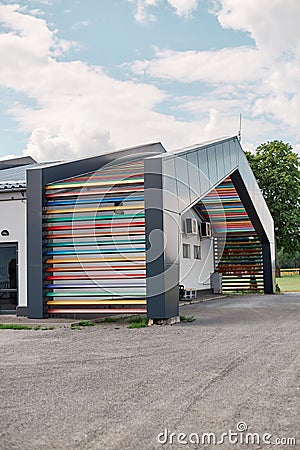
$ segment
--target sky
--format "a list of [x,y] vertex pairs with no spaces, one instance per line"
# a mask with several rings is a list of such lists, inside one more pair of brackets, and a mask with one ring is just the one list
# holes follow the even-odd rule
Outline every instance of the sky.
[[242,145],[245,150],[253,150],[261,143],[276,139],[289,143],[300,153],[300,0],[18,0],[0,0],[0,160],[12,156],[30,155],[39,161],[79,158],[152,142],[160,142],[169,150],[188,146],[212,139],[237,135],[239,127],[239,115],[242,114]]

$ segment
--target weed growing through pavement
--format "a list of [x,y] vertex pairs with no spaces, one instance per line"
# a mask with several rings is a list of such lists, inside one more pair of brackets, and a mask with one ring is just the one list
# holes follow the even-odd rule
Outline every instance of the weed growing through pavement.
[[130,320],[130,324],[128,327],[129,329],[133,329],[147,327],[148,321],[148,320],[149,319],[138,316],[135,316],[137,317],[131,317]]
[[180,321],[183,322],[191,322],[195,321],[195,320],[194,316],[189,316],[181,315],[180,317]]
[[84,327],[94,326],[96,324],[93,322],[85,320],[81,320],[78,325]]
[[33,328],[31,327],[26,325],[16,324],[0,324],[0,329],[4,329],[21,330],[30,330]]

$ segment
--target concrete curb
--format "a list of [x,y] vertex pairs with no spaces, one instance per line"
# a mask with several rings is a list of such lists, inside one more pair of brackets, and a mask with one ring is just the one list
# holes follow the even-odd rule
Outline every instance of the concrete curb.
[[197,299],[189,301],[184,301],[184,304],[181,300],[180,303],[180,307],[187,306],[193,304],[203,303],[209,301],[213,300],[217,300],[229,297],[226,295],[220,295],[222,296],[208,297],[210,298]]
[[79,326],[80,320],[76,319],[76,320],[57,319],[54,321],[47,319],[29,319],[26,317],[17,317],[13,315],[0,315],[0,325],[21,325],[28,326],[33,328],[39,326],[42,328],[45,327],[66,328],[70,328],[74,326]]

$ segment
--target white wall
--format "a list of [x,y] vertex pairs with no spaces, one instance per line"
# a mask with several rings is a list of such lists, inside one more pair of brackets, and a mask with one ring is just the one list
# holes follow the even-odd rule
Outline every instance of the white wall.
[[[180,284],[183,284],[187,288],[191,288],[199,290],[210,289],[210,276],[214,271],[214,257],[213,238],[200,239],[200,236],[186,235],[181,232],[180,261]],[[200,219],[191,209],[185,213],[182,216],[181,230],[184,230],[183,223],[186,218],[194,218],[200,223]],[[182,251],[183,243],[190,245],[191,255],[191,259],[183,258]],[[201,259],[194,259],[194,245],[200,245],[201,249]]]
[[[21,192],[16,192],[10,191],[2,192],[0,191],[0,244],[11,243],[18,243],[18,306],[27,306],[27,267],[26,244],[26,199],[22,196]],[[9,231],[9,236],[2,236],[1,232],[4,228]]]

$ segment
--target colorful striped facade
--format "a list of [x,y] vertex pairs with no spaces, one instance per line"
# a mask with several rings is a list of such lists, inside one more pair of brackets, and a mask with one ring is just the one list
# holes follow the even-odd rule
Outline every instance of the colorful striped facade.
[[225,180],[206,196],[202,200],[198,207],[202,213],[211,223],[214,230],[215,242],[215,264],[216,270],[222,274],[222,292],[247,291],[264,291],[263,274],[262,245],[243,204],[229,175]]
[[111,307],[113,312],[132,313],[146,313],[145,221],[144,200],[144,172],[143,161],[116,165],[78,177],[71,178],[55,183],[48,184],[45,188],[46,202],[44,216],[44,225],[45,241],[44,245],[45,265],[45,297],[48,314],[83,313],[107,313]]

